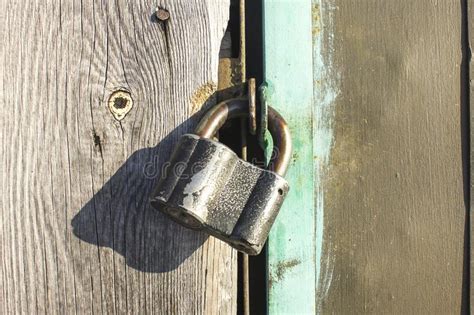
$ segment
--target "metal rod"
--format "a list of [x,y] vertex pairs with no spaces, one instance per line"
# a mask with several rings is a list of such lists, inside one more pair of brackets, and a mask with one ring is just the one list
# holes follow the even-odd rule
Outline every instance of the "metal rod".
[[[245,0],[240,0],[240,51],[241,79],[242,83],[246,83],[246,37],[245,30],[246,32],[245,21]],[[249,315],[250,311],[249,306],[250,302],[249,301],[249,266],[248,255],[244,254],[242,256],[242,265],[243,305],[243,315]],[[241,121],[241,127],[242,155],[242,159],[247,160],[247,135],[248,119],[242,118]]]
[[245,32],[246,28],[245,23],[245,0],[240,0],[240,54],[239,54],[241,70],[241,79],[242,83],[246,83],[246,39]]
[[[242,297],[243,307],[243,315],[250,315],[250,307],[249,284],[249,259],[248,254],[242,253],[242,287],[243,293]],[[240,121],[241,129],[240,127],[241,133],[241,158],[246,162],[248,157],[247,154],[247,134],[248,120],[243,117]]]
[[251,135],[256,135],[257,128],[256,97],[256,82],[255,78],[250,78],[247,83],[249,108],[249,131]]

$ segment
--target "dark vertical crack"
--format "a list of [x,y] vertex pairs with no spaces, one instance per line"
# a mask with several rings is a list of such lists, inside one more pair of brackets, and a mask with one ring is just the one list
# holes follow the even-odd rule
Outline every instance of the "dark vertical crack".
[[93,129],[93,138],[94,146],[99,150],[101,158],[103,159],[103,153],[101,140],[100,136],[96,133],[95,129]]
[[165,52],[168,60],[168,64],[170,72],[170,80],[169,80],[171,83],[172,67],[172,55],[170,39],[168,20],[164,21],[160,21],[156,22],[160,25],[165,38],[166,50]]
[[471,53],[469,41],[468,0],[461,0],[461,49],[462,55],[460,71],[460,97],[461,95],[460,106],[461,139],[462,155],[463,191],[465,210],[464,242],[463,257],[463,270],[462,291],[461,314],[470,314],[470,283],[471,279],[470,262],[471,235],[470,231],[471,227],[470,217],[471,197],[470,185],[471,177],[470,163],[471,161],[470,112],[470,69]]
[[[245,32],[246,40],[246,70],[248,78],[255,78],[257,87],[261,85],[263,81],[263,61],[264,57],[263,40],[263,1],[246,0],[246,28]],[[255,256],[249,256],[249,276],[250,314],[264,314],[268,313],[267,303],[268,301],[268,292],[267,277],[268,273],[267,258],[268,252],[266,244],[261,255]],[[249,153],[249,157],[253,157],[257,164],[264,161],[263,154],[258,145],[256,139],[249,141],[248,147]]]

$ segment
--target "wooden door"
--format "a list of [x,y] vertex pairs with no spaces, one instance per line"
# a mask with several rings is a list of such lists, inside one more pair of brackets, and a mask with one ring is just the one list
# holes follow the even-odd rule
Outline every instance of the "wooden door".
[[[228,22],[229,0],[128,1],[0,1],[1,28],[0,71],[0,103],[2,115],[0,119],[1,159],[0,213],[1,217],[0,254],[2,265],[0,275],[0,314],[89,313],[230,314],[236,312],[236,252],[218,240],[184,229],[150,208],[148,198],[164,161],[181,134],[191,131],[202,106],[215,102],[219,47]],[[162,11],[162,21],[153,16],[157,6],[167,11]]]

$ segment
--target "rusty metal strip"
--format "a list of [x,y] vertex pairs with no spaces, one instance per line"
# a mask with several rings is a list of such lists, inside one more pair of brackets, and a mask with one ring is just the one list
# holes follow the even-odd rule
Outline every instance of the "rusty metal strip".
[[248,81],[247,88],[249,104],[249,131],[251,135],[256,135],[257,125],[256,98],[256,82],[255,78],[250,78]]
[[[246,38],[245,33],[246,29],[245,24],[245,0],[240,0],[240,50],[241,78],[242,82],[246,82]],[[242,253],[242,260],[243,302],[243,311],[244,315],[249,315],[250,311],[249,281],[249,260],[248,255]],[[248,119],[241,119],[241,154],[243,160],[247,160],[247,123]]]

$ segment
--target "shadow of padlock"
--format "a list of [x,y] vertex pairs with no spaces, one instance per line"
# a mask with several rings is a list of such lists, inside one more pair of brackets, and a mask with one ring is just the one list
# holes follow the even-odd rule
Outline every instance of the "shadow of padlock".
[[222,240],[238,250],[254,256],[260,253],[289,188],[288,183],[284,178],[291,156],[291,139],[289,129],[283,118],[272,108],[268,107],[268,127],[274,143],[273,153],[267,169],[260,168],[241,159],[227,146],[211,139],[227,120],[248,115],[248,102],[243,99],[233,99],[218,104],[209,110],[201,121],[193,134],[186,134],[182,136],[170,159],[166,172],[159,181],[151,198],[152,206],[165,213],[180,224],[193,229],[201,230]]

